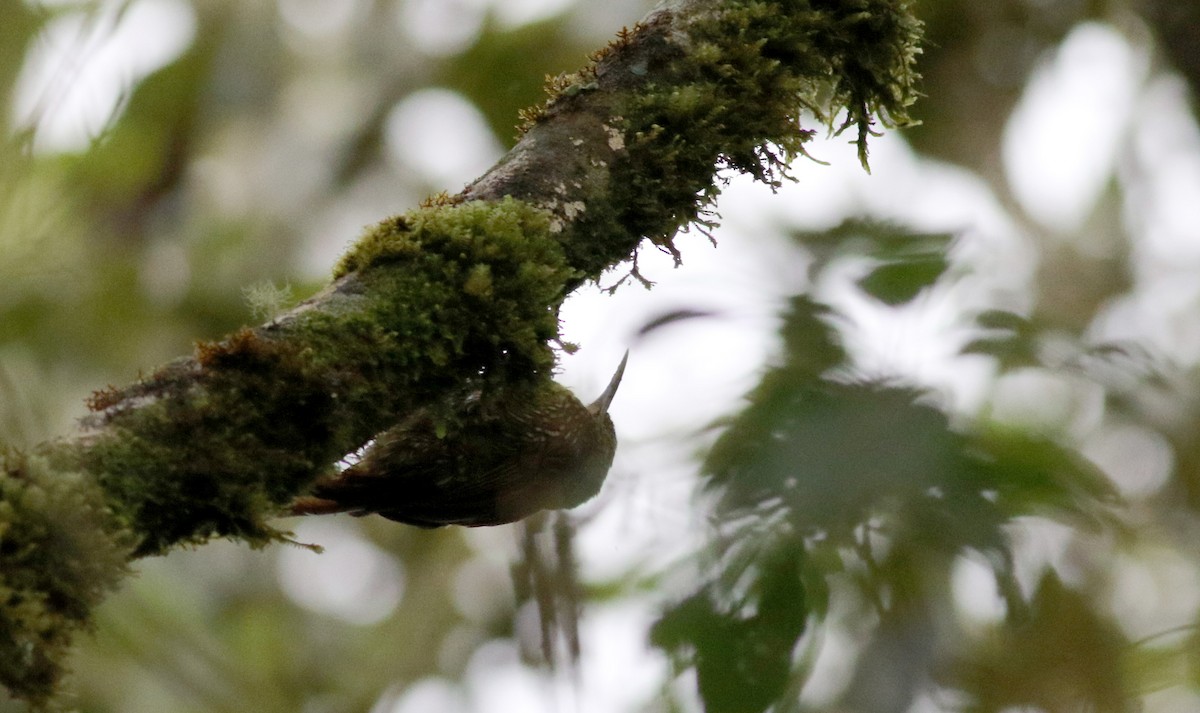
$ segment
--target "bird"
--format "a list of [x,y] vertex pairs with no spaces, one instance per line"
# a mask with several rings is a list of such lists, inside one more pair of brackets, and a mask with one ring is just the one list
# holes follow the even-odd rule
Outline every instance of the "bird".
[[604,392],[586,407],[570,390],[547,377],[527,387],[514,387],[485,410],[478,393],[460,403],[457,414],[448,419],[429,409],[421,409],[375,438],[358,462],[314,485],[310,493],[291,502],[289,515],[314,515],[346,512],[358,516],[373,514],[398,522],[431,529],[448,525],[475,527],[500,525],[518,521],[543,510],[571,509],[597,495],[613,462],[617,443],[614,425],[608,411],[623,376],[628,357],[627,351]]

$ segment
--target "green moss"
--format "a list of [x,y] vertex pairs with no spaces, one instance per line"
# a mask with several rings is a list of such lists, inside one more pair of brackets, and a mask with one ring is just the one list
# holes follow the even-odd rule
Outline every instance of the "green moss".
[[[787,177],[787,165],[801,154],[815,132],[801,128],[806,114],[836,133],[853,128],[861,162],[867,167],[867,141],[876,124],[889,127],[911,122],[906,111],[917,95],[915,65],[921,26],[912,13],[910,0],[735,0],[721,4],[685,26],[689,44],[684,48],[668,40],[665,20],[624,33],[595,58],[596,65],[556,84],[571,87],[595,76],[619,93],[609,112],[625,143],[612,169],[609,194],[591,201],[576,231],[596,248],[572,245],[573,265],[592,277],[630,252],[643,235],[677,257],[673,237],[679,229],[695,224],[704,233],[712,224],[711,204],[719,192],[719,171],[733,169],[774,187]],[[526,113],[539,121],[553,115],[552,106],[572,99],[562,92],[552,97],[546,110]]]
[[671,67],[672,82],[653,84],[623,107],[629,159],[621,165],[613,185],[625,187],[617,202],[633,204],[624,220],[647,230],[648,237],[666,245],[679,227],[701,221],[717,192],[716,172],[730,167],[774,187],[785,177],[787,164],[801,154],[814,132],[801,129],[804,110],[814,113],[819,121],[829,124],[837,112],[845,110],[847,125],[857,127],[860,158],[866,167],[867,138],[876,116],[885,124],[906,121],[905,109],[914,96],[913,64],[918,27],[904,2],[881,0],[814,0],[810,2],[731,2],[691,29],[698,51],[677,58]]
[[[278,326],[240,332],[219,343],[199,345],[195,360],[178,362],[129,388],[95,395],[102,435],[77,450],[78,460],[108,493],[119,515],[141,538],[137,554],[158,553],[177,543],[197,543],[213,536],[233,536],[258,545],[283,536],[266,523],[283,504],[336,461],[415,408],[451,402],[474,390],[486,394],[551,374],[558,331],[557,309],[566,290],[628,255],[644,235],[674,253],[673,234],[687,224],[709,225],[705,212],[718,191],[718,170],[732,167],[774,186],[812,133],[798,124],[804,107],[826,120],[843,107],[862,148],[872,120],[899,122],[911,97],[917,26],[903,0],[744,1],[725,4],[686,26],[692,53],[668,41],[665,25],[634,28],[598,58],[599,64],[555,85],[585,87],[563,102],[603,95],[612,103],[610,145],[621,144],[603,196],[582,196],[588,207],[567,231],[552,232],[552,214],[520,200],[458,202],[441,199],[373,227],[340,261],[335,276],[355,275],[330,309],[307,312]],[[606,61],[623,70],[603,72]]]
[[[602,97],[608,105],[607,140],[617,153],[601,195],[572,196],[587,207],[565,232],[553,232],[550,213],[518,200],[464,202],[443,198],[373,227],[340,261],[334,276],[354,275],[351,292],[339,295],[330,308],[198,346],[195,359],[175,362],[129,388],[100,391],[93,398],[95,437],[74,445],[55,445],[36,458],[0,452],[0,645],[0,682],[20,696],[43,701],[58,679],[72,632],[89,621],[91,609],[125,572],[127,556],[154,554],[216,536],[239,537],[257,546],[285,536],[267,523],[282,506],[340,458],[418,407],[457,402],[476,389],[488,399],[514,385],[547,379],[553,368],[559,306],[566,290],[629,255],[643,235],[677,256],[672,237],[683,226],[707,227],[720,169],[740,170],[774,187],[813,134],[799,125],[805,110],[832,128],[839,111],[846,117],[838,130],[853,128],[863,164],[871,126],[905,123],[916,80],[913,65],[919,28],[905,0],[742,0],[725,3],[683,28],[690,39],[687,50],[669,42],[665,24],[636,27],[596,57],[595,65],[554,83],[554,102]],[[604,63],[624,69],[605,74]],[[552,114],[536,111],[533,122]]]
[[222,342],[197,345],[196,370],[171,365],[131,389],[125,396],[148,395],[154,399],[135,410],[110,414],[104,436],[81,451],[82,461],[108,493],[118,513],[140,537],[137,555],[157,554],[178,543],[199,543],[214,535],[239,537],[257,546],[283,537],[265,521],[317,474],[343,454],[337,452],[346,430],[336,417],[335,396],[329,380],[315,368],[310,355],[285,342],[270,340],[250,330],[241,330]]
[[565,287],[577,274],[566,262],[563,249],[551,232],[551,213],[510,197],[498,201],[478,201],[421,208],[373,227],[343,258],[334,274],[339,277],[351,271],[360,271],[359,278],[372,287],[366,293],[387,295],[386,302],[374,304],[381,324],[391,325],[398,335],[399,362],[417,370],[418,377],[426,376],[425,361],[438,368],[463,358],[482,373],[549,373],[554,359],[546,344],[558,337],[557,308],[563,298]]
[[37,705],[47,702],[64,671],[64,663],[75,632],[90,625],[92,608],[127,574],[126,562],[133,539],[107,508],[104,492],[88,477],[78,473],[56,471],[45,458],[0,451],[0,679],[0,685]]
[[470,271],[463,287],[465,293],[473,297],[482,298],[489,298],[493,293],[493,288],[490,265],[485,264],[476,264]]
[[[239,331],[221,342],[199,344],[194,360],[175,362],[130,388],[99,393],[91,401],[104,425],[102,437],[79,449],[78,457],[109,494],[119,514],[140,537],[136,555],[158,554],[177,544],[197,544],[215,536],[234,537],[258,546],[286,537],[267,523],[284,505],[344,456],[416,408],[453,402],[471,390],[500,393],[499,387],[547,377],[555,360],[550,344],[558,335],[557,308],[573,271],[566,267],[561,246],[550,235],[548,214],[514,200],[425,207],[376,226],[343,260],[340,271],[356,270],[355,296],[329,309],[305,314],[281,327]],[[121,410],[130,400],[140,402],[136,409]]]

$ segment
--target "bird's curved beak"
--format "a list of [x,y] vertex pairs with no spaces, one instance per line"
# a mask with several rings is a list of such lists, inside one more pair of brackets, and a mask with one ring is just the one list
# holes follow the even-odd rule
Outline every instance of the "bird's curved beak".
[[627,350],[609,384],[599,397],[588,408],[598,415],[607,413],[608,408],[620,384],[625,369],[629,354]]

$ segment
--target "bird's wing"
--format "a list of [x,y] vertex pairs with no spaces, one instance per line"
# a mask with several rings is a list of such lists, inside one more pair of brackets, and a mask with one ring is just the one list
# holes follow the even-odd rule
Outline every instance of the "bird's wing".
[[507,484],[520,483],[519,464],[515,452],[521,448],[499,425],[479,424],[439,436],[431,421],[419,420],[406,423],[382,434],[358,462],[332,478],[317,484],[311,494],[325,503],[337,503],[336,511],[347,511],[361,515],[376,513],[393,520],[426,527],[435,527],[448,524],[475,525],[499,524],[521,518],[505,518],[506,509],[497,505]]

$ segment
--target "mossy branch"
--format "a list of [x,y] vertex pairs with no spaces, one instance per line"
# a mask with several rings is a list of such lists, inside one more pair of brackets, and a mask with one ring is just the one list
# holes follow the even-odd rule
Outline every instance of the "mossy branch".
[[813,133],[801,119],[853,130],[865,166],[867,137],[873,126],[903,123],[913,97],[919,25],[903,0],[687,0],[656,10],[593,57],[586,69],[555,81],[547,104],[526,114],[522,140],[495,167],[456,196],[441,198],[373,227],[341,261],[327,290],[267,324],[206,344],[129,386],[96,392],[79,435],[41,446],[33,455],[6,453],[0,468],[0,681],[16,694],[41,702],[53,691],[71,632],[87,623],[91,607],[123,577],[127,560],[230,536],[258,547],[286,536],[268,523],[288,502],[345,456],[410,412],[478,391],[486,398],[516,384],[550,377],[558,334],[557,309],[569,291],[633,255],[644,237],[679,257],[674,236],[687,225],[706,227],[723,168],[741,171],[776,186]]

